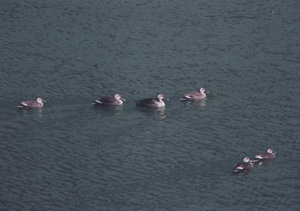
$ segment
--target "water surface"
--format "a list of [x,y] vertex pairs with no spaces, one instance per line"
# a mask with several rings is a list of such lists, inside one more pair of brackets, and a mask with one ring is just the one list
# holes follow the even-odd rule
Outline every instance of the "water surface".
[[[1,183],[0,210],[240,210],[296,210],[299,206],[299,97],[300,19],[299,15],[300,3],[295,0],[284,2],[278,0],[266,1],[231,0],[222,2],[214,0],[189,1],[104,1],[86,0],[57,1],[11,0],[1,2],[0,17],[1,28],[0,89],[0,169]],[[256,166],[250,174],[245,176],[231,176],[233,164],[246,156],[251,156],[272,147],[277,153],[277,158],[271,166]],[[148,110],[136,108],[133,101],[154,96],[161,92],[170,99],[163,110]],[[122,108],[106,108],[93,107],[91,103],[94,99],[119,92],[127,100]],[[198,89],[203,86],[209,91],[206,101],[195,103],[183,103],[178,100],[186,92]],[[21,100],[43,97],[47,100],[44,108],[36,110],[20,110],[15,107]]]

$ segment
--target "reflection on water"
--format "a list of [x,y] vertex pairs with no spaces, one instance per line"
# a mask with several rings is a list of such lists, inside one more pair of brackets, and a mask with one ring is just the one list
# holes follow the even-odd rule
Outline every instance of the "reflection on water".
[[204,98],[206,99],[191,101],[182,101],[183,103],[189,105],[189,104],[193,106],[202,108],[204,109],[206,105],[206,102],[207,98]]
[[104,115],[110,116],[114,115],[118,115],[122,112],[123,106],[124,105],[111,106],[107,106],[95,105],[94,104],[93,109],[98,112],[99,111]]
[[237,177],[241,178],[242,181],[244,181],[248,179],[249,175],[250,172],[232,172],[232,174],[231,172],[232,176],[239,176]]
[[24,116],[37,116],[38,118],[42,118],[43,108],[31,109],[18,108],[18,111]]
[[269,159],[271,160],[259,160],[256,164],[256,165],[261,166],[272,166],[274,161],[274,159]]
[[153,108],[145,108],[137,107],[137,109],[141,110],[141,111],[153,116],[156,116],[162,119],[166,118],[165,111],[165,107]]
[[249,175],[255,171],[259,171],[260,168],[268,167],[272,166],[272,165],[274,161],[274,159],[270,159],[272,160],[258,160],[253,162],[254,164],[254,168],[249,171],[241,172],[232,172],[231,174],[239,177],[243,180],[247,180]]

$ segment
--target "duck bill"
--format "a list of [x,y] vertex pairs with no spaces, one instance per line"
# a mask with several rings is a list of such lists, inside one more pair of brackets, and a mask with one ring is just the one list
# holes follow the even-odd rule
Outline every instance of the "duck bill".
[[127,99],[121,98],[121,100],[125,102],[126,100]]

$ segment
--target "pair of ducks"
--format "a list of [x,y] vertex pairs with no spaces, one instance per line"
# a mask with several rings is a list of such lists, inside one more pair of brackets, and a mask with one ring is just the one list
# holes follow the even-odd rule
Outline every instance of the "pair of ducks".
[[[139,100],[135,102],[137,106],[142,107],[157,108],[166,106],[163,100],[165,98],[163,94],[159,94],[154,98],[148,98],[140,100]],[[113,96],[107,96],[94,100],[93,104],[96,105],[110,106],[114,106],[123,105],[124,100],[126,99],[122,98],[120,94],[116,94]],[[183,101],[189,101],[200,100],[206,98],[205,89],[206,88],[201,88],[197,91],[193,91],[185,94],[184,95],[181,99]],[[23,108],[41,108],[44,106],[44,102],[47,102],[41,98],[37,98],[37,100],[32,100],[22,101],[18,107]]]
[[245,157],[242,162],[239,162],[234,165],[232,172],[235,173],[244,173],[248,172],[253,169],[254,165],[253,163],[258,163],[256,162],[263,163],[269,161],[271,161],[275,159],[275,156],[276,152],[273,152],[273,149],[268,149],[264,152],[262,152],[256,155],[255,154],[255,159],[251,160],[249,157]]

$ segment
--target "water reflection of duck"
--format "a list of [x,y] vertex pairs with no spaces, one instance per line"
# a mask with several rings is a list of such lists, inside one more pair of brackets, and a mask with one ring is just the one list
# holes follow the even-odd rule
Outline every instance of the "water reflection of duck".
[[206,98],[205,89],[206,88],[201,88],[197,91],[193,91],[185,94],[184,95],[181,99],[183,101],[188,101],[201,100]]
[[98,99],[94,100],[93,104],[96,105],[113,106],[123,105],[123,101],[125,101],[125,99],[120,96],[122,95],[118,94],[113,95],[115,96],[108,96],[102,97]]
[[139,100],[135,102],[137,106],[142,107],[155,108],[164,107],[165,105],[164,100],[163,102],[164,96],[163,94],[158,94],[156,98],[150,98]]
[[203,108],[206,106],[206,102],[207,98],[205,98],[201,100],[188,101],[184,101],[184,102],[188,102],[189,103],[193,106]]
[[151,116],[156,116],[162,119],[166,118],[165,109],[165,107],[155,107],[149,108],[139,107],[140,110],[145,113],[149,114]]
[[46,100],[43,100],[43,99],[39,97],[40,98],[38,98],[35,100],[28,100],[20,102],[20,105],[17,106],[20,108],[42,108],[44,106],[44,102],[46,102]]
[[243,173],[248,172],[254,167],[252,162],[249,157],[245,157],[242,162],[237,162],[234,166],[232,172],[235,173]]

